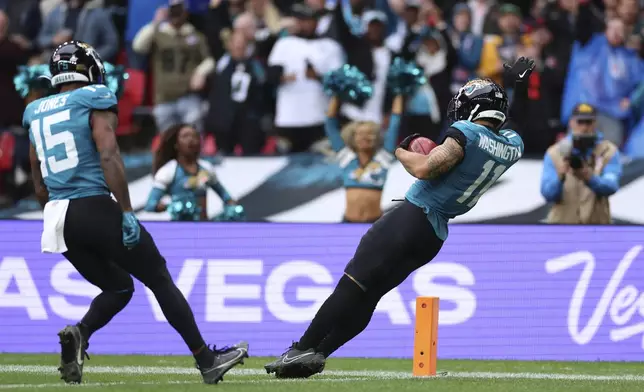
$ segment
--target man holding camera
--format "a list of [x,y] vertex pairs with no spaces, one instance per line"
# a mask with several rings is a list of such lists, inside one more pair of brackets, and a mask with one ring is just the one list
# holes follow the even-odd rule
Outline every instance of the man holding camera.
[[611,218],[608,197],[618,191],[622,168],[618,149],[612,142],[603,139],[603,134],[596,129],[596,109],[589,104],[581,103],[574,108],[569,124],[569,135],[549,148],[545,154],[541,185],[541,192],[545,199],[553,205],[547,217],[547,223],[571,224],[611,224]]

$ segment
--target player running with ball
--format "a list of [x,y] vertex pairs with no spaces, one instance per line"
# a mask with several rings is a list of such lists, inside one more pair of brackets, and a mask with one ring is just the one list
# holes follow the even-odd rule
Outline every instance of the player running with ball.
[[448,235],[448,220],[469,211],[498,178],[521,157],[524,149],[521,137],[514,130],[502,129],[509,111],[516,120],[520,115],[518,106],[522,104],[527,93],[527,80],[534,67],[534,61],[522,57],[512,66],[504,65],[515,79],[513,108],[509,110],[507,96],[503,88],[489,80],[476,79],[468,82],[450,102],[448,116],[453,123],[446,133],[444,140],[427,155],[407,151],[410,145],[419,135],[412,135],[403,140],[395,151],[396,156],[408,172],[418,179],[409,189],[403,202],[374,223],[362,238],[353,257],[349,262],[334,291],[320,308],[304,335],[279,358],[265,366],[266,371],[282,378],[305,378],[324,370],[326,358],[365,329],[369,323],[379,300],[388,292],[399,285],[415,270],[428,263],[437,255]]

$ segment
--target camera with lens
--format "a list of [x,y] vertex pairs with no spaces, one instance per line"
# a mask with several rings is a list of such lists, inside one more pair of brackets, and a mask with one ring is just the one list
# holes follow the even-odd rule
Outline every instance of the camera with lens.
[[589,151],[593,149],[596,143],[597,139],[597,135],[593,134],[588,135],[573,135],[572,142],[572,148],[570,152],[569,158],[569,164],[571,168],[576,170],[582,168],[586,160]]

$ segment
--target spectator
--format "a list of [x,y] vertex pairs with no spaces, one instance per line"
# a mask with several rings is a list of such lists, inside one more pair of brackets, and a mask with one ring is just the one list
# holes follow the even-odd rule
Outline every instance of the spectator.
[[511,64],[519,57],[519,53],[524,47],[529,45],[529,38],[521,34],[522,15],[520,9],[516,6],[512,4],[504,4],[499,9],[499,15],[498,23],[500,34],[496,35],[487,36],[484,43],[478,72],[481,77],[489,78],[503,86],[503,64],[507,63]]
[[465,4],[457,4],[453,9],[452,28],[449,33],[451,43],[457,52],[458,60],[452,72],[452,78],[451,93],[455,96],[463,85],[476,76],[476,71],[479,66],[483,43],[483,39],[470,31],[471,21],[471,13],[469,7]]
[[[13,21],[10,25],[9,30],[9,34],[19,38],[24,42],[29,44],[29,48],[36,49],[36,40],[42,25],[42,18],[38,0],[6,0],[3,7],[9,19]],[[23,48],[28,45],[22,44]]]
[[142,29],[136,36],[133,42],[133,49],[137,52],[151,56],[154,79],[154,102],[155,106],[153,111],[158,131],[162,132],[175,124],[182,123],[194,124],[201,131],[202,107],[202,102],[200,97],[197,93],[205,87],[207,75],[214,69],[215,63],[209,53],[205,37],[190,24],[186,22],[187,14],[182,0],[170,0],[168,9],[160,8],[157,12],[153,21]]
[[[420,17],[421,2],[417,0],[389,0],[390,7],[389,10],[397,20],[394,32],[387,37],[385,41],[387,46],[391,51],[396,53],[406,61],[413,60],[418,47],[418,36],[423,24]],[[389,19],[391,22],[392,18],[390,15]]]
[[588,104],[580,104],[575,107],[569,123],[570,133],[567,137],[549,148],[545,155],[541,185],[541,193],[547,201],[554,204],[547,218],[547,223],[572,224],[611,224],[611,217],[608,197],[618,191],[622,170],[619,151],[613,143],[603,139],[602,134],[596,127],[596,109]]
[[325,0],[305,0],[306,4],[318,13],[319,17],[318,22],[318,26],[316,32],[318,36],[322,36],[326,35],[329,31],[332,21],[332,13],[327,10]]
[[303,152],[309,149],[312,144],[324,137],[324,109],[328,101],[321,84],[321,75],[341,66],[342,62],[341,48],[333,41],[327,38],[321,38],[316,35],[318,13],[306,4],[297,4],[292,7],[297,20],[297,35],[288,35],[278,39],[268,59],[268,78],[271,84],[277,85],[277,96],[275,124],[279,136],[283,138],[291,152]]
[[248,42],[242,32],[234,32],[228,43],[228,52],[220,59],[212,76],[212,82],[209,95],[210,108],[207,118],[208,129],[214,131],[219,151],[228,155],[233,153],[236,145],[240,145],[245,155],[259,154],[264,141],[264,135],[260,125],[260,121],[263,111],[262,89],[265,77],[263,68],[256,60],[250,57],[247,51]]
[[6,129],[13,126],[20,126],[22,122],[22,116],[24,109],[24,102],[16,90],[14,84],[13,79],[17,72],[17,67],[26,63],[30,54],[28,45],[23,41],[23,37],[9,34],[10,28],[10,24],[8,16],[2,11],[0,11],[0,102],[2,102],[3,107],[0,113],[0,130]]
[[[24,37],[9,34],[10,22],[8,16],[0,10],[0,101],[3,107],[0,113],[0,143],[5,138],[15,140],[13,151],[5,152],[0,146],[0,158],[6,159],[11,156],[14,158],[2,163],[8,168],[6,172],[0,172],[0,189],[8,193],[13,201],[19,200],[23,192],[18,183],[15,169],[19,168],[24,172],[29,172],[28,153],[29,145],[28,136],[24,130],[20,127],[25,104],[14,86],[13,79],[17,72],[17,67],[27,62],[29,55],[29,48],[25,46]],[[1,205],[8,200],[0,200]],[[5,199],[1,194],[0,199]]]
[[496,0],[469,0],[468,5],[471,12],[471,29],[472,33],[478,36],[481,36],[485,34],[499,34],[499,28],[496,21],[498,17],[498,6]]
[[[447,112],[448,105],[453,95],[451,91],[452,74],[454,68],[458,62],[458,54],[452,45],[448,30],[448,26],[442,17],[442,13],[438,7],[434,7],[432,14],[433,24],[425,28],[420,37],[422,42],[416,55],[416,63],[425,70],[425,74],[436,95],[441,114]],[[436,131],[440,132],[440,127],[432,133],[434,137],[439,137]]]
[[604,137],[619,146],[623,143],[627,128],[625,122],[632,114],[625,101],[638,85],[644,73],[644,64],[635,51],[624,47],[625,39],[625,25],[620,19],[612,19],[607,22],[605,33],[594,33],[592,24],[588,21],[593,17],[588,2],[579,5],[579,13],[577,21],[577,41],[573,52],[565,86],[562,108],[562,123],[567,121],[574,106],[583,100],[597,107],[598,113],[598,127],[604,131]]
[[119,51],[119,38],[109,13],[99,6],[98,1],[78,0],[65,0],[65,2],[57,6],[47,15],[37,40],[40,47],[46,50],[44,57],[48,58],[54,48],[63,43],[73,39],[85,42],[93,46],[104,61],[112,61]]
[[[233,23],[244,11],[244,0],[211,0],[209,6],[209,19],[205,30],[207,34],[208,42],[211,54],[217,61],[226,51],[226,44],[232,32]],[[247,40],[254,39],[256,27],[254,21],[251,21],[252,25],[252,36],[247,36]],[[247,18],[252,19],[249,15]]]
[[541,153],[554,143],[558,135],[565,130],[565,126],[560,123],[560,105],[570,49],[564,37],[554,39],[553,35],[547,25],[539,21],[532,29],[530,34],[536,67],[528,81],[528,99],[526,104],[525,123],[519,130],[525,145],[525,151],[529,153]]
[[277,8],[270,0],[247,0],[247,11],[255,18],[255,22],[258,30],[258,34],[262,36],[276,35],[280,32],[281,28],[280,22],[281,16]]
[[[367,0],[336,0],[334,10],[333,8],[331,25],[328,32],[328,36],[337,41],[341,46],[346,56],[346,63],[356,67],[370,79],[374,81],[374,59],[371,45],[364,35],[367,25],[364,21],[363,16],[367,8]],[[387,18],[384,15],[382,23],[386,23]]]
[[638,0],[620,0],[620,1],[616,10],[617,17],[618,17],[625,23],[626,29],[629,34],[634,33],[639,21],[640,11],[640,5],[638,4]]
[[[387,78],[389,67],[394,57],[390,49],[385,46],[385,39],[386,25],[388,20],[386,15],[380,11],[371,10],[364,13],[362,19],[363,26],[365,26],[364,40],[357,41],[362,45],[366,45],[370,50],[367,55],[369,56],[371,61],[360,61],[364,66],[368,63],[372,64],[372,73],[366,73],[367,77],[372,80],[373,89],[373,93],[370,99],[361,107],[351,104],[344,104],[340,112],[351,121],[371,121],[379,125],[383,125],[383,114],[384,108],[387,104],[386,99],[387,92],[386,87]],[[355,65],[363,72],[359,65]]]

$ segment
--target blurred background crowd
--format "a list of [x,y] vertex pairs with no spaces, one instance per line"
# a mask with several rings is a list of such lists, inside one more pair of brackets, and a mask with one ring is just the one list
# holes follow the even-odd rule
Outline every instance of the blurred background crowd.
[[644,155],[644,4],[643,0],[544,0],[522,1],[471,0],[464,2],[437,0],[195,0],[0,0],[0,101],[0,197],[4,203],[13,203],[26,193],[18,187],[28,175],[26,131],[20,125],[26,100],[17,93],[12,80],[20,65],[45,63],[54,46],[74,38],[93,45],[105,61],[125,66],[129,75],[119,105],[119,138],[123,152],[157,150],[165,131],[183,123],[192,124],[201,135],[202,155],[254,155],[328,151],[324,128],[329,97],[323,91],[322,76],[346,63],[354,65],[373,82],[373,96],[361,106],[344,103],[337,113],[341,124],[365,120],[387,130],[393,99],[386,86],[388,69],[396,57],[414,62],[424,70],[428,83],[406,98],[398,138],[417,132],[436,140],[447,126],[445,115],[449,100],[465,82],[475,77],[486,77],[506,86],[512,98],[511,84],[504,79],[503,64],[524,55],[535,59],[537,66],[529,81],[529,100],[519,132],[524,139],[527,154],[541,155],[567,132],[574,109],[581,102],[596,108],[595,126],[627,156]]

